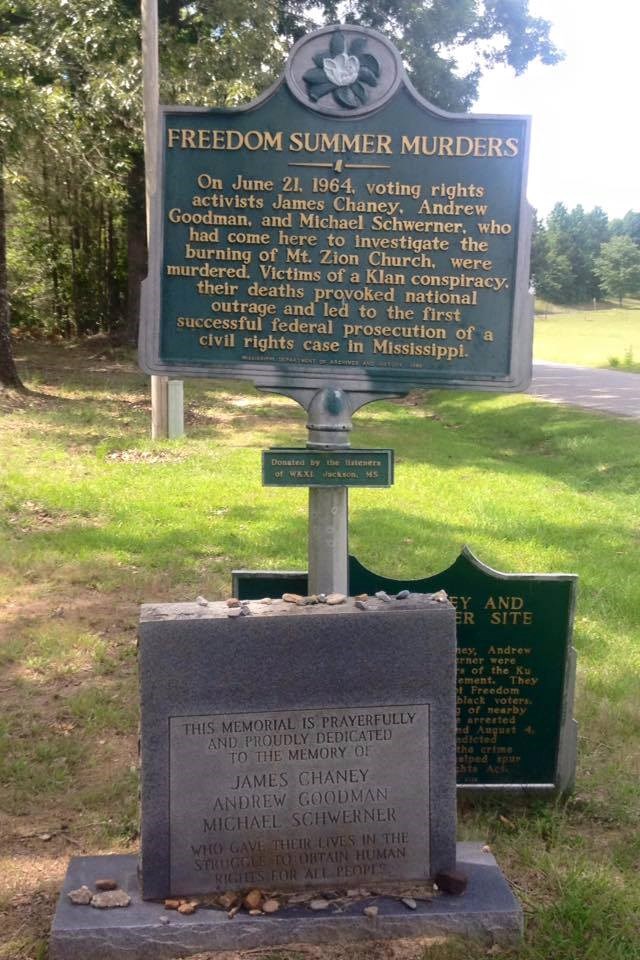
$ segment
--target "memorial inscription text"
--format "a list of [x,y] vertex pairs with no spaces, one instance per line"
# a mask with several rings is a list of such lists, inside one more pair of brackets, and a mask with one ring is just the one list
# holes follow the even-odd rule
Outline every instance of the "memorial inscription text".
[[170,807],[171,885],[187,894],[256,884],[284,888],[335,883],[351,886],[362,881],[426,878],[429,874],[429,705],[419,704],[184,717],[170,718]]

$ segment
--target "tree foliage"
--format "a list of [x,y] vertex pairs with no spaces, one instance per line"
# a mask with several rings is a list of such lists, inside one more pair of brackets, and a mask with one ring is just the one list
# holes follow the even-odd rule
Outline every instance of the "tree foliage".
[[8,296],[7,270],[5,184],[4,177],[4,155],[0,147],[0,386],[8,387],[18,390],[24,390],[24,386],[17,370],[13,355],[10,331],[10,308]]
[[630,210],[620,219],[616,219],[611,222],[610,232],[612,237],[621,236],[628,236],[640,248],[640,212]]
[[541,298],[557,304],[581,303],[600,298],[602,294],[618,297],[617,293],[610,293],[611,287],[604,287],[599,262],[602,253],[613,239],[623,239],[640,250],[640,235],[635,241],[636,231],[640,226],[640,214],[630,211],[621,219],[610,222],[605,212],[599,206],[588,212],[580,205],[570,210],[563,204],[557,203],[545,221],[536,220],[532,246],[531,276],[536,292]]
[[[435,0],[409,3],[404,0],[356,0],[346,5],[345,21],[378,30],[391,38],[400,51],[413,83],[427,99],[444,109],[457,111],[469,109],[477,95],[478,85],[482,72],[498,64],[506,64],[519,74],[537,57],[547,64],[556,63],[562,56],[549,39],[549,22],[529,15],[528,0]],[[325,23],[337,22],[344,5],[338,0],[326,0],[318,4],[295,0],[282,0],[279,22],[280,33],[294,41],[314,26],[308,18],[311,8],[319,8]],[[460,69],[461,61],[468,65]]]
[[602,289],[607,297],[617,298],[621,305],[623,297],[640,293],[640,249],[629,236],[616,236],[606,243],[602,245],[600,254],[595,263],[595,270],[599,278]]
[[[139,138],[138,106],[140,73],[136,21],[123,19],[118,0],[105,0],[99,7],[90,0],[39,0],[38,4],[16,2],[4,7],[2,26],[12,23],[0,62],[0,93],[4,123],[11,133],[8,157],[13,215],[9,235],[14,318],[25,324],[68,334],[114,329],[121,319],[122,287],[126,271],[126,250],[121,241],[128,150],[133,138]],[[7,91],[18,90],[18,96],[6,96]]]

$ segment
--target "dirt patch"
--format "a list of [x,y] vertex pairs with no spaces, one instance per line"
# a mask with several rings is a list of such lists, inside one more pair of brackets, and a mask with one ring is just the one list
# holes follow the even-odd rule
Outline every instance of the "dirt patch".
[[135,724],[135,637],[139,605],[130,597],[123,596],[115,611],[113,596],[70,586],[63,592],[24,584],[0,613],[0,651],[4,654],[0,682],[6,726],[7,751],[0,765],[1,846],[8,860],[3,861],[3,888],[26,883],[25,864],[32,865],[34,882],[42,878],[39,866],[59,854],[61,861],[55,877],[61,877],[69,853],[92,851],[109,830],[109,821],[124,807],[135,805],[135,784],[126,782],[137,763]]
[[179,462],[184,460],[185,456],[175,451],[160,450],[148,451],[136,449],[131,449],[127,450],[117,450],[111,452],[105,456],[106,461],[121,462],[144,463],[150,464],[168,462]]
[[0,960],[43,960],[46,956],[46,947],[57,896],[55,885],[48,885],[29,894],[18,894],[0,908],[0,927],[2,931],[2,939],[0,943]]
[[0,386],[0,412],[5,413],[12,413],[19,410],[24,410],[28,405],[29,399],[28,395],[22,393],[17,391]]
[[12,525],[16,533],[26,533],[61,528],[72,524],[76,527],[99,527],[101,523],[94,517],[90,518],[82,515],[69,513],[64,511],[53,511],[31,500],[21,502],[19,516],[7,516],[7,522]]
[[53,620],[62,620],[72,629],[76,627],[79,633],[90,629],[98,633],[126,633],[131,637],[137,628],[139,609],[137,596],[128,595],[122,590],[115,606],[113,596],[78,586],[74,588],[67,584],[66,589],[57,589],[56,583],[46,586],[24,582],[15,588],[10,599],[0,607],[0,641],[10,639],[17,631]]
[[185,955],[179,960],[238,960],[274,960],[277,955],[293,960],[419,960],[427,949],[446,942],[445,937],[424,937],[412,939],[407,938],[379,941],[369,941],[335,945],[327,944],[318,945],[298,944],[291,944],[281,947],[212,953],[211,952]]
[[192,404],[189,404],[184,411],[184,420],[186,425],[195,425],[200,424],[217,425],[219,422],[219,417],[206,412]]

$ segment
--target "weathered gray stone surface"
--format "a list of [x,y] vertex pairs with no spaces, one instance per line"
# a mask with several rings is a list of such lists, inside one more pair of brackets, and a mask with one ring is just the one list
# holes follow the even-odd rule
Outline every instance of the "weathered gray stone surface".
[[[425,879],[455,863],[455,615],[453,606],[416,594],[400,600],[369,599],[366,610],[357,609],[352,598],[339,605],[250,604],[251,616],[230,619],[227,603],[143,606],[140,628],[139,665],[141,696],[142,888],[146,899],[252,887],[350,886],[388,879]],[[271,750],[264,736],[283,731],[295,740]],[[370,740],[349,740],[345,732],[369,731]]]
[[[76,857],[71,861],[53,922],[49,960],[170,960],[207,950],[238,950],[301,943],[327,944],[370,940],[455,935],[470,936],[488,945],[508,946],[521,938],[523,922],[522,910],[491,854],[483,852],[478,843],[459,843],[457,868],[470,876],[467,891],[460,897],[445,895],[435,897],[431,902],[417,902],[415,911],[388,896],[355,903],[340,914],[330,910],[315,912],[303,907],[286,907],[274,915],[251,917],[242,912],[230,921],[224,911],[200,909],[187,917],[164,909],[163,904],[141,900],[134,856]],[[92,888],[96,878],[108,872],[133,898],[128,909],[99,911],[69,903],[67,892],[84,884]],[[374,920],[362,914],[364,906],[378,905],[378,913]]]

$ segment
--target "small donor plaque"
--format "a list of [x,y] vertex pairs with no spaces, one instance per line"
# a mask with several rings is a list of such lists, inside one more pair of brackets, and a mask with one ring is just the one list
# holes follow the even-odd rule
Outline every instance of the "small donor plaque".
[[429,770],[429,704],[393,705],[170,717],[170,886],[186,894],[250,886],[289,888],[335,885],[352,886],[382,880],[428,879],[430,873]]
[[387,487],[393,484],[394,462],[393,449],[353,449],[332,451],[297,448],[273,448],[262,453],[262,466],[263,486],[348,486]]

